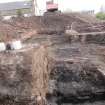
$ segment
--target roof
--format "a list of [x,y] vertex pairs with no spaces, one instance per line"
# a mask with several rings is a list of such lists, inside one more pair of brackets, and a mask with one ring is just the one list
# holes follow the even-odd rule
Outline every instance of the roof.
[[20,2],[14,2],[4,3],[0,3],[0,11],[6,11],[11,10],[22,9],[27,8],[31,8],[32,4],[31,2],[27,1],[22,1]]

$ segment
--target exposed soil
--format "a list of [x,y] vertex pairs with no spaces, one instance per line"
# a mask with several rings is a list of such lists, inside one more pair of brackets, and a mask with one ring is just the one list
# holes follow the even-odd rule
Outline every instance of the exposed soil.
[[2,21],[0,22],[0,26],[1,42],[2,40],[4,41],[11,40],[17,38],[15,39],[24,38],[22,37],[26,38],[36,34],[36,32],[40,34],[59,34],[64,33],[65,30],[68,26],[70,30],[71,28],[71,27],[78,32],[82,33],[85,32],[96,32],[103,31],[105,29],[105,25],[104,22],[97,21],[95,17],[90,16],[90,18],[87,14],[86,16],[82,14],[74,13],[67,14],[57,13],[50,13],[46,14],[42,17],[28,17],[14,18],[7,22],[8,21]]
[[62,105],[105,105],[105,53],[104,55],[105,49],[105,45],[104,34],[102,35],[87,35],[85,44],[80,41],[81,37],[77,38],[80,40],[74,40],[75,38],[74,32],[70,37],[66,36],[65,30],[73,30],[79,34],[83,33],[96,32],[103,32],[105,29],[105,23],[94,19],[96,17],[81,16],[81,14],[77,14],[73,13],[69,14],[55,13],[49,13],[41,17],[17,18],[15,18],[8,22],[1,21],[0,27],[0,31],[2,36],[1,41],[9,41],[15,39],[22,39],[23,43],[28,47],[28,44],[38,47],[30,50],[30,46],[27,50],[27,48],[15,51],[11,51],[0,53],[0,104],[3,105]]

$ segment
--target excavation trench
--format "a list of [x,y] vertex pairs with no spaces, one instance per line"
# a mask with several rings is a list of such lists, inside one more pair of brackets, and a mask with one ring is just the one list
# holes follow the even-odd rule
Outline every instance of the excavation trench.
[[[105,105],[105,47],[97,45],[95,44],[105,44],[105,32],[102,32],[105,30],[104,23],[92,23],[96,20],[91,17],[89,19],[85,19],[78,14],[73,13],[69,14],[58,14],[47,14],[42,17],[33,17],[25,18],[21,21],[17,19],[12,20],[13,22],[9,24],[3,25],[4,23],[1,22],[1,32],[4,36],[8,34],[14,38],[18,35],[22,37],[25,41],[24,42],[25,44],[29,43],[30,44],[44,45],[46,46],[31,47],[23,49],[16,51],[11,51],[0,53],[0,105],[59,105]],[[68,27],[75,31],[66,35],[67,26]],[[30,37],[24,39],[25,31],[28,32],[28,29]],[[93,32],[92,34],[87,32]],[[30,34],[36,34],[31,36]],[[78,33],[80,35],[74,35]],[[23,34],[20,35],[21,31]]]
[[[92,45],[85,44],[83,45],[79,43],[67,44],[69,43],[63,43],[65,37],[62,37],[62,39],[61,44],[51,45],[47,47],[47,45],[45,46],[31,47],[15,51],[11,51],[2,53],[0,53],[0,104],[5,105],[57,105],[61,105],[65,104],[72,105],[76,104],[85,105],[85,103],[89,105],[99,105],[100,102],[104,105],[105,98],[105,72],[104,68],[105,58],[104,53],[102,53],[105,49],[104,47],[101,48],[100,46]],[[56,36],[57,37],[52,37],[57,40],[56,38],[61,38]],[[52,39],[49,40],[52,41]]]
[[[96,63],[96,59],[99,56],[87,54],[85,53],[87,52],[83,52],[81,46],[77,47],[73,47],[73,46],[70,48],[59,48],[58,46],[58,49],[51,50],[51,54],[49,54],[50,61],[49,66],[50,73],[49,84],[49,90],[47,94],[47,99],[49,104],[51,105],[56,104],[56,105],[69,104],[69,105],[73,104],[81,104],[81,105],[86,102],[95,102],[100,101],[100,102],[105,100],[105,77],[103,73],[98,70],[99,69],[97,65],[100,65],[101,67],[101,64]],[[84,49],[86,51],[85,46]],[[91,105],[91,104],[92,103],[88,104]],[[99,63],[99,60],[98,61]]]

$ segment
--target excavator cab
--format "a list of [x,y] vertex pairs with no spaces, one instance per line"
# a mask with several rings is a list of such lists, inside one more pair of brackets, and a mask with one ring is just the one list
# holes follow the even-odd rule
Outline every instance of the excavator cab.
[[54,3],[53,0],[51,1],[46,2],[46,6],[47,12],[53,12],[58,11],[58,4]]

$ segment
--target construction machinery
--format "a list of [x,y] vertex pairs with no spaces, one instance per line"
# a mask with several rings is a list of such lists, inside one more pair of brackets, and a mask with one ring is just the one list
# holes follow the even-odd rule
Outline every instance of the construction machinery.
[[52,1],[48,1],[47,0],[46,5],[47,12],[53,12],[58,11],[58,4],[54,3],[54,0],[50,0]]

